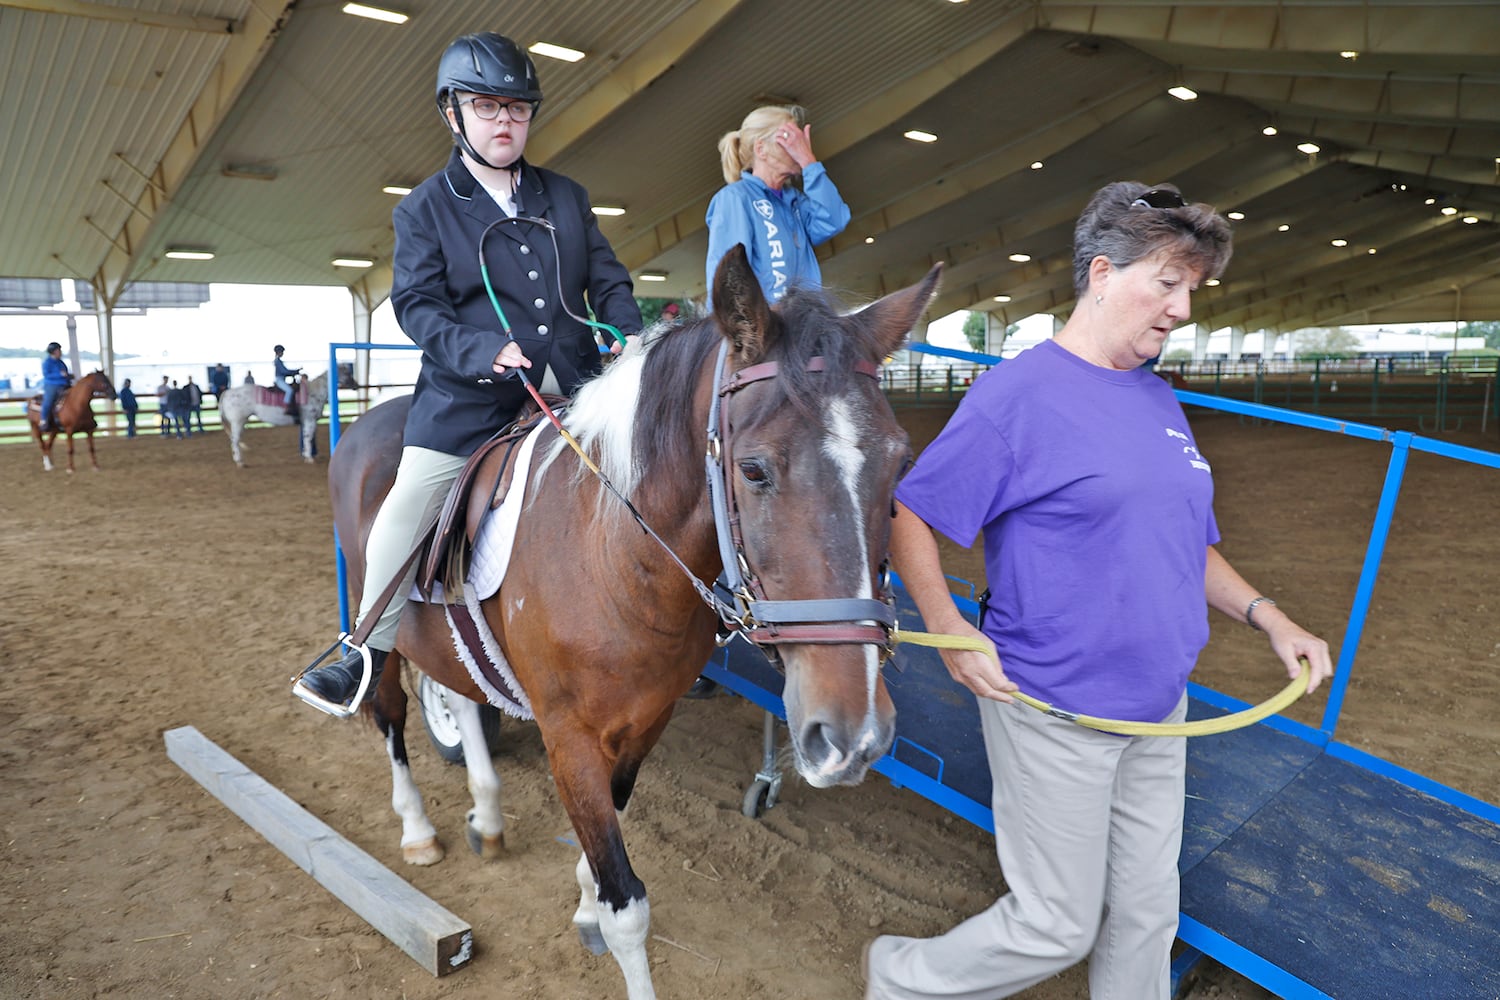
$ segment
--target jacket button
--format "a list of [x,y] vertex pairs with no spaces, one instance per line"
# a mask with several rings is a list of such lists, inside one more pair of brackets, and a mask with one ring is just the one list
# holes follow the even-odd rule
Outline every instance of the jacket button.
[[521,245],[520,252],[524,255],[530,255],[531,251],[528,245]]
[[545,299],[539,297],[534,300],[534,304],[536,308],[541,309],[545,307],[546,303]]
[[538,335],[546,335],[549,331],[549,327],[546,325],[540,325],[538,328]]
[[530,270],[528,273],[528,277],[532,280],[537,280],[539,277],[539,272],[536,270]]

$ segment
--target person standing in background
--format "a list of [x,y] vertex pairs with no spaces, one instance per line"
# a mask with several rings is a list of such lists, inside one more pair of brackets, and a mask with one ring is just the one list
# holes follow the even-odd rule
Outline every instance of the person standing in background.
[[126,377],[118,393],[118,398],[126,420],[126,438],[132,438],[136,436],[136,418],[138,410],[138,402],[132,387],[132,380]]
[[844,230],[852,214],[811,147],[811,125],[803,124],[804,110],[795,106],[761,106],[746,116],[739,129],[725,134],[718,143],[725,186],[712,199],[706,217],[710,237],[705,272],[710,291],[719,261],[737,243],[745,246],[750,264],[771,304],[778,302],[794,284],[821,287],[821,274],[814,248]]
[[170,389],[168,376],[163,375],[161,382],[156,388],[155,393],[157,399],[159,419],[159,425],[161,436],[170,436],[170,427],[171,417],[169,405],[169,398]]
[[191,430],[192,421],[196,420],[198,431],[203,434],[204,430],[201,415],[202,400],[203,396],[201,389],[194,381],[192,376],[188,376],[184,389],[188,406],[189,418],[188,423]]

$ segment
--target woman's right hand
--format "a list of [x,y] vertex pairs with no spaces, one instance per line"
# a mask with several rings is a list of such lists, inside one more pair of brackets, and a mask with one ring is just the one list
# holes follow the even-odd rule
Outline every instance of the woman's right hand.
[[532,364],[515,341],[509,341],[497,355],[492,364],[492,368],[495,373],[502,375],[507,375],[509,369],[522,368],[530,368]]
[[991,640],[965,620],[943,627],[944,633],[982,640],[988,652],[968,650],[942,649],[940,652],[945,665],[954,679],[979,697],[1007,703],[1014,702],[1012,694],[1020,689],[1005,674]]

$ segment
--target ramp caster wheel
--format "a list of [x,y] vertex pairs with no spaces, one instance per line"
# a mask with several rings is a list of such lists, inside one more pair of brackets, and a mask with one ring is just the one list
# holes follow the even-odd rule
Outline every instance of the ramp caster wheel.
[[766,810],[774,806],[775,800],[772,790],[772,783],[764,779],[756,779],[747,789],[742,802],[742,814],[746,817],[752,819],[759,819]]

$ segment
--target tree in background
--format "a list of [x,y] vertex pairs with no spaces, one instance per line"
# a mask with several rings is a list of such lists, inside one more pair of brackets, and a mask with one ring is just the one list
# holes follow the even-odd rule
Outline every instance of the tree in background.
[[1489,348],[1500,348],[1500,321],[1481,321],[1468,323],[1459,329],[1458,336],[1463,337],[1483,337],[1485,346]]
[[1297,360],[1340,360],[1356,357],[1360,344],[1359,337],[1341,327],[1328,328],[1312,328],[1296,331],[1291,338]]
[[985,352],[987,345],[987,329],[986,314],[982,312],[970,311],[966,317],[962,329],[963,335],[974,352]]
[[[980,353],[986,352],[988,348],[987,339],[987,325],[986,321],[987,313],[980,311],[969,311],[966,317],[962,329],[963,335],[973,351]],[[1020,323],[1010,323],[1005,327],[1004,338],[1007,339],[1020,329]]]

